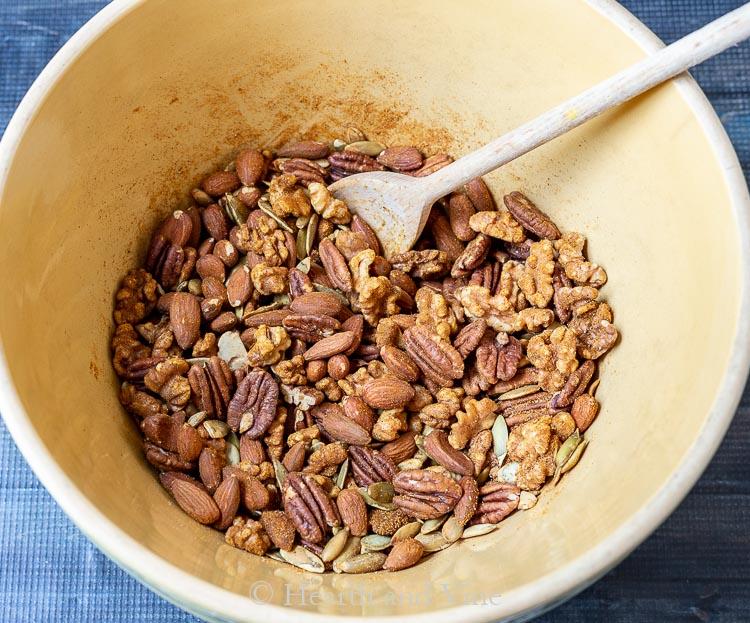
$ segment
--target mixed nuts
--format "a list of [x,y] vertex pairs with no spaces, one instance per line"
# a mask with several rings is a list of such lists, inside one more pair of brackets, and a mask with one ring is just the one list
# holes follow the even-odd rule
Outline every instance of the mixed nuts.
[[227,168],[208,175],[192,193],[192,206],[172,212],[154,231],[143,267],[128,271],[116,296],[113,367],[123,381],[119,400],[140,425],[146,459],[159,471],[162,485],[190,518],[225,532],[227,543],[257,555],[267,555],[311,572],[361,573],[404,569],[460,540],[486,534],[516,509],[531,509],[548,479],[555,483],[577,464],[588,442],[583,435],[598,413],[596,363],[618,340],[610,307],[598,298],[607,273],[584,256],[585,236],[562,230],[520,191],[504,195],[505,209],[497,209],[487,186],[478,178],[439,202],[433,210],[426,230],[412,250],[386,260],[374,231],[329,192],[326,184],[353,173],[386,169],[423,177],[453,161],[446,153],[426,157],[414,146],[385,147],[351,128],[346,140],[296,142],[277,151],[242,149]]

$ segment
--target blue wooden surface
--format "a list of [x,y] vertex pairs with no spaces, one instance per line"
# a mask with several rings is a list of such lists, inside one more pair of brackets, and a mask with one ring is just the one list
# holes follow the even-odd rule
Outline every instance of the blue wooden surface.
[[[631,622],[696,622],[737,623],[750,620],[750,476],[747,457],[750,452],[750,392],[748,388],[728,436],[704,476],[672,517],[623,563],[583,594],[538,620],[544,623],[563,623],[584,621]],[[110,562],[80,534],[37,481],[12,442],[0,420],[0,621],[9,623],[114,622],[184,623],[198,621],[154,595]],[[107,2],[100,0],[0,0],[0,133],[4,128],[26,89],[56,50],[90,17]],[[715,106],[736,148],[746,175],[750,174],[750,45],[743,44],[695,69],[693,73]],[[739,0],[627,0],[623,3],[668,43],[740,4]]]

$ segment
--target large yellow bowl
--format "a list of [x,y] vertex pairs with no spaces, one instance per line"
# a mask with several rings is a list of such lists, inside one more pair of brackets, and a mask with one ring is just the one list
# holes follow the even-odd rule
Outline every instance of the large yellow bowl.
[[380,140],[463,154],[657,49],[659,41],[619,5],[607,0],[346,1],[116,0],[81,30],[50,63],[19,107],[0,146],[0,341],[0,409],[19,447],[46,487],[78,526],[114,561],[165,598],[210,621],[323,621],[394,615],[394,621],[469,622],[531,616],[581,590],[623,558],[667,517],[701,474],[728,427],[748,371],[750,254],[747,192],[736,157],[712,109],[692,79],[684,77],[606,115],[488,176],[496,195],[522,187],[564,228],[588,233],[590,256],[607,268],[610,279],[602,294],[612,305],[623,340],[602,365],[601,413],[587,435],[592,440],[582,462],[531,511],[515,514],[490,536],[461,543],[404,572],[363,576],[315,576],[223,546],[221,535],[188,519],[164,491],[140,453],[138,432],[119,406],[109,356],[113,295],[124,270],[142,260],[150,228],[171,210],[188,204],[190,186],[242,145],[278,146],[294,137],[334,138],[343,126],[356,125]]

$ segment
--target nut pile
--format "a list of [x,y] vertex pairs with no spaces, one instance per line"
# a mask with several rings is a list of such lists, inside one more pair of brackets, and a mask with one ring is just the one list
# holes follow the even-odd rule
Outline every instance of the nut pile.
[[193,206],[171,213],[154,231],[143,268],[129,271],[116,295],[113,365],[122,382],[119,400],[140,424],[145,455],[178,505],[196,521],[224,531],[227,543],[257,555],[267,555],[309,571],[354,573],[403,569],[463,538],[485,534],[516,509],[531,509],[548,479],[554,483],[577,463],[587,444],[583,434],[597,414],[595,362],[614,345],[618,336],[609,306],[598,298],[607,273],[584,256],[585,237],[575,232],[562,233],[551,219],[519,191],[505,195],[500,210],[480,178],[440,201],[415,249],[386,260],[374,231],[331,194],[325,184],[357,172],[387,169],[417,176],[426,176],[453,161],[445,153],[424,158],[416,147],[384,147],[351,128],[346,141],[293,143],[277,152],[242,149],[227,168],[210,174],[192,194]]

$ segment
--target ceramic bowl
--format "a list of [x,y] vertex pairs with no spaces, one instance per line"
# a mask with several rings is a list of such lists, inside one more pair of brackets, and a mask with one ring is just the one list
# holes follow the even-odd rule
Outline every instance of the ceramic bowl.
[[585,588],[629,553],[669,515],[702,473],[730,423],[748,372],[750,258],[748,196],[736,156],[713,110],[691,78],[683,77],[613,111],[487,177],[495,195],[522,188],[565,229],[587,232],[590,255],[610,273],[602,295],[611,305],[623,340],[601,365],[601,413],[587,434],[591,442],[580,464],[532,510],[512,515],[492,535],[463,542],[407,571],[363,576],[311,575],[225,546],[221,534],[194,523],[172,502],[141,455],[138,431],[119,405],[109,352],[113,296],[124,270],[142,261],[151,229],[168,211],[188,205],[191,186],[243,145],[279,146],[294,137],[332,139],[350,124],[388,144],[416,144],[428,152],[465,153],[643,57],[662,44],[621,6],[606,0],[350,2],[204,0],[115,0],[70,40],[33,85],[8,128],[0,148],[0,292],[0,409],[16,442],[42,482],[80,529],[117,564],[168,600],[210,621],[323,621],[392,616],[394,621],[492,621],[529,617]]

